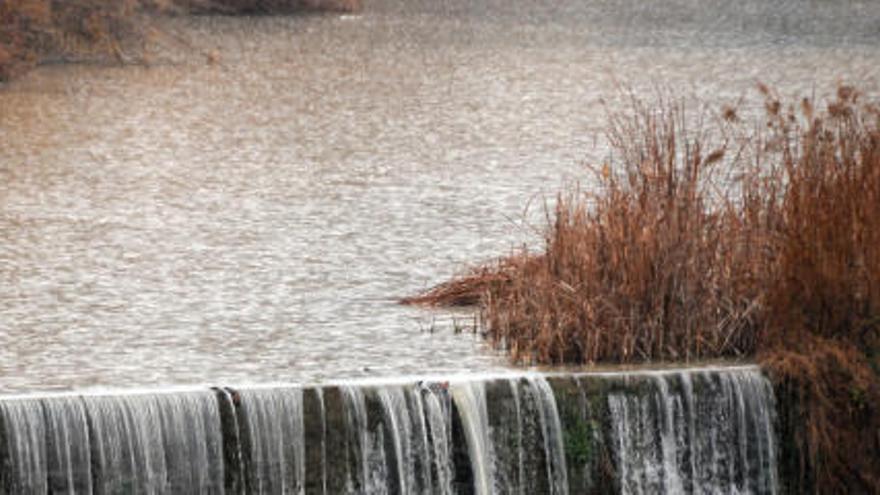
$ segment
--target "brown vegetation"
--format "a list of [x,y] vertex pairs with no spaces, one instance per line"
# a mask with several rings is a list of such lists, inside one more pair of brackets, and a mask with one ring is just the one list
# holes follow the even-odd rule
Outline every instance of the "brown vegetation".
[[816,109],[812,100],[788,107],[764,86],[766,124],[759,132],[740,121],[735,110],[726,107],[707,124],[690,129],[682,105],[664,103],[653,109],[635,101],[630,115],[612,117],[608,137],[618,160],[592,169],[599,185],[594,191],[560,194],[541,255],[517,254],[406,302],[438,304],[476,301],[480,307],[485,335],[520,363],[568,363],[680,361],[718,357],[757,357],[769,372],[795,418],[791,431],[800,475],[813,477],[801,487],[819,493],[880,493],[880,193],[880,112],[851,88],[842,87],[824,109]]
[[270,14],[275,13],[289,13],[313,10],[332,11],[354,11],[360,8],[361,0],[88,0],[0,0],[0,82],[7,80],[46,60],[114,60],[123,62],[140,61],[144,54],[144,44],[152,30],[150,26],[150,15],[180,13]]
[[521,277],[522,273],[526,272],[542,261],[543,257],[539,256],[531,256],[526,253],[522,255],[505,257],[487,265],[474,268],[468,273],[445,282],[420,295],[404,298],[400,302],[407,305],[458,307],[474,306],[480,304],[483,297],[508,287]]
[[[554,216],[545,236],[545,252],[541,255],[517,254],[459,280],[449,282],[406,302],[444,304],[465,295],[481,304],[487,332],[495,343],[504,344],[518,361],[545,363],[577,363],[682,360],[754,354],[756,338],[755,317],[759,301],[753,289],[755,273],[762,271],[762,260],[753,256],[758,241],[751,225],[738,221],[738,209],[723,184],[722,165],[746,161],[730,123],[720,119],[718,133],[702,132],[695,136],[685,136],[685,113],[682,106],[668,105],[656,112],[633,100],[633,117],[613,117],[608,137],[620,156],[619,170],[606,163],[592,170],[599,185],[596,190],[572,192],[558,196]],[[725,160],[727,154],[739,155]]]
[[824,112],[815,112],[810,101],[804,100],[799,120],[793,111],[769,113],[779,139],[785,183],[778,223],[772,231],[774,259],[764,283],[766,293],[765,330],[761,344],[761,360],[793,405],[792,409],[804,420],[792,430],[802,471],[813,477],[811,488],[818,493],[880,493],[880,296],[880,112],[876,106],[860,103],[858,92],[843,86]]
[[143,5],[138,0],[122,0],[109,2],[101,0],[80,0],[74,1],[52,0],[21,0],[0,3],[0,76],[0,80],[8,79],[47,59],[124,58],[128,43],[139,43],[143,40],[144,26],[142,17]]

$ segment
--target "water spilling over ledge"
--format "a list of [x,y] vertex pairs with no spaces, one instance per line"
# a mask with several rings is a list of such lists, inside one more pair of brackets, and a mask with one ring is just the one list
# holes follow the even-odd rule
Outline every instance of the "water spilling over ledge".
[[0,400],[0,490],[6,493],[383,493],[465,494],[700,493],[776,493],[778,489],[773,421],[774,401],[772,388],[756,366],[576,374],[526,374],[344,383],[318,387],[278,386],[112,394],[11,397]]

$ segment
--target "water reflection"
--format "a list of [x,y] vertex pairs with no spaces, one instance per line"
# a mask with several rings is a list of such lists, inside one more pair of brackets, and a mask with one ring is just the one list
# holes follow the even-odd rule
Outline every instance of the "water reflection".
[[[0,389],[5,391],[93,386],[212,382],[313,381],[332,377],[497,369],[506,363],[470,335],[453,333],[450,317],[399,307],[392,300],[442,280],[463,265],[539,239],[528,224],[540,222],[542,200],[579,175],[581,161],[606,155],[594,138],[605,122],[601,99],[613,107],[621,81],[640,91],[658,83],[720,101],[734,101],[761,79],[787,95],[831,88],[842,75],[869,91],[878,90],[880,8],[875,2],[763,1],[589,2],[412,2],[376,0],[359,16],[236,19],[212,17],[170,20],[165,28],[193,42],[193,51],[161,54],[152,68],[46,67],[0,93]],[[213,50],[222,55],[218,64],[206,65],[197,54]]]

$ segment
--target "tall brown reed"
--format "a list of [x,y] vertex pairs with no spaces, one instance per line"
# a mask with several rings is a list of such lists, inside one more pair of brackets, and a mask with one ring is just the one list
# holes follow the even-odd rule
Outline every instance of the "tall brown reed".
[[770,303],[774,309],[770,337],[784,341],[790,340],[805,328],[815,335],[831,339],[847,340],[864,347],[875,341],[880,330],[880,113],[875,106],[860,103],[858,92],[842,86],[825,112],[816,112],[808,100],[804,100],[800,115],[793,110],[768,116],[785,174],[785,194],[782,206],[780,226],[776,231],[778,262],[769,293]]
[[766,114],[758,130],[740,121],[732,108],[723,111],[707,126],[690,127],[683,106],[663,103],[654,108],[635,101],[631,112],[611,118],[608,135],[617,160],[592,169],[599,187],[586,193],[575,191],[560,195],[546,233],[542,255],[517,254],[434,289],[410,302],[478,302],[482,311],[485,334],[519,361],[531,363],[639,362],[740,356],[759,359],[780,390],[783,425],[792,442],[783,458],[798,493],[880,493],[880,110],[851,88],[842,86],[823,109],[809,99],[786,107],[771,90],[761,86]]
[[761,342],[762,362],[794,402],[800,425],[793,429],[800,465],[814,477],[811,489],[816,493],[880,493],[880,388],[878,351],[880,347],[880,113],[874,105],[861,102],[859,93],[848,87],[839,87],[836,98],[822,111],[814,110],[812,101],[804,100],[799,110],[792,108],[782,111],[777,98],[765,89],[771,140],[784,172],[784,196],[780,206],[778,228],[771,231],[776,259],[765,283],[767,294],[766,329]]
[[[545,236],[545,253],[526,262],[509,258],[504,265],[504,277],[480,288],[485,330],[494,342],[506,346],[518,361],[556,363],[627,362],[661,360],[683,360],[753,354],[756,343],[755,315],[760,301],[747,278],[755,269],[749,246],[730,241],[732,236],[748,244],[750,231],[742,225],[722,182],[725,176],[720,167],[742,159],[729,123],[719,116],[716,130],[688,133],[684,104],[670,102],[654,110],[633,99],[631,115],[612,117],[608,138],[618,157],[615,164],[607,163],[591,169],[599,187],[586,191],[570,191],[558,196],[552,221]],[[445,296],[445,285],[427,296]]]

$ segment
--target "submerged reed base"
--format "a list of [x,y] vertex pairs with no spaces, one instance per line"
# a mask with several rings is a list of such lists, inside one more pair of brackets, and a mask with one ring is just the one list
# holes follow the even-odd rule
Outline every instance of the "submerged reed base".
[[781,396],[780,427],[785,438],[782,469],[797,481],[787,488],[792,493],[880,493],[880,171],[880,110],[851,87],[843,87],[821,108],[807,98],[796,105],[784,105],[770,89],[760,86],[766,108],[759,130],[741,120],[733,108],[722,108],[704,126],[693,128],[682,104],[662,103],[655,108],[633,99],[631,113],[612,117],[607,135],[617,160],[591,168],[597,188],[560,193],[542,254],[516,253],[402,302],[435,306],[473,304],[480,308],[483,334],[519,362],[541,364],[682,361],[727,357],[757,359],[771,376]]

